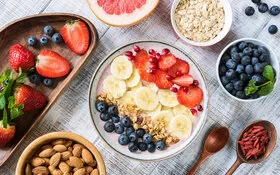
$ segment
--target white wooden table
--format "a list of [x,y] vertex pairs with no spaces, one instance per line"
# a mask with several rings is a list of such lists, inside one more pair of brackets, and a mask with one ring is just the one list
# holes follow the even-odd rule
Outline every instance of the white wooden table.
[[[170,19],[170,11],[172,0],[162,0],[153,14],[146,20],[137,25],[130,27],[120,28],[110,27],[104,24],[95,17],[89,8],[85,0],[0,0],[0,27],[16,19],[33,14],[63,12],[74,13],[87,17],[96,27],[100,37],[100,43],[94,55],[86,66],[75,79],[37,127],[32,132],[18,149],[0,169],[0,175],[9,175],[14,174],[18,158],[26,146],[35,139],[40,136],[49,132],[58,131],[69,131],[77,133],[87,138],[97,146],[104,158],[108,174],[115,175],[166,175],[170,174],[175,175],[182,175],[186,173],[196,161],[201,150],[203,141],[205,134],[214,127],[220,125],[226,126],[230,128],[230,140],[224,149],[207,160],[196,173],[201,175],[210,174],[224,174],[234,162],[236,158],[235,149],[236,139],[240,131],[248,124],[257,119],[263,119],[271,121],[279,131],[280,125],[280,88],[278,83],[275,91],[268,97],[260,101],[251,103],[241,103],[229,98],[222,90],[219,86],[215,74],[215,65],[218,54],[228,43],[238,38],[247,37],[251,37],[261,39],[267,43],[273,48],[277,55],[280,55],[279,43],[280,39],[280,32],[275,35],[268,34],[267,29],[269,25],[274,24],[280,26],[280,16],[274,18],[268,14],[261,14],[258,12],[252,17],[245,16],[244,10],[248,5],[252,5],[251,0],[230,0],[233,10],[233,26],[227,37],[217,45],[210,47],[202,48],[186,45],[179,40],[175,35],[172,29]],[[153,39],[162,40],[173,44],[181,48],[194,57],[204,71],[210,88],[210,104],[209,115],[205,126],[201,134],[194,143],[181,154],[167,160],[158,162],[141,162],[129,159],[120,155],[107,146],[94,131],[93,126],[90,121],[87,96],[89,83],[92,75],[99,62],[113,49],[132,41],[146,39]],[[265,162],[255,165],[241,165],[235,174],[248,174],[253,175],[280,174],[280,165],[279,136],[278,143],[272,155]],[[280,5],[279,1],[275,0],[263,0],[271,6],[274,2],[275,5]]]

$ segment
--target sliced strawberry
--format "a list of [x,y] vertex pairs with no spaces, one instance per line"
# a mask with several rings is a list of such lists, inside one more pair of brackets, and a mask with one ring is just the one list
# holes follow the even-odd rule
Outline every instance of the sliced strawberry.
[[38,56],[37,58],[36,69],[38,73],[42,76],[49,78],[56,78],[61,77],[67,75],[70,71],[71,68],[69,62],[64,58],[57,53],[53,51],[49,50],[42,50]]
[[7,128],[4,128],[3,126],[3,122],[1,119],[0,124],[0,148],[4,147],[6,144],[12,140],[15,134],[15,130],[16,130],[15,126],[11,125],[8,125]]
[[180,72],[182,74],[188,74],[189,72],[189,64],[187,62],[180,59],[177,59],[176,64],[175,64],[171,67],[170,67],[168,71],[168,75],[170,75],[174,77],[176,77],[176,72]]
[[158,65],[161,70],[166,70],[171,67],[175,64],[176,64],[177,59],[176,58],[173,54],[168,54],[166,55],[162,55],[160,61],[159,59]]
[[89,44],[89,38],[90,40],[89,31],[87,25],[83,22],[79,20],[68,20],[61,30],[61,34],[65,42],[68,46],[74,53],[82,55],[83,54],[88,50]]
[[203,99],[203,91],[197,86],[195,86],[191,85],[188,89],[187,93],[183,88],[180,88],[177,93],[177,99],[180,104],[184,105],[189,108],[191,108],[195,107],[200,104]]
[[143,65],[143,60],[147,61],[149,60],[149,56],[147,52],[147,51],[142,49],[141,51],[140,49],[140,51],[136,53],[134,61],[135,67],[137,68],[142,65]]
[[192,76],[188,74],[184,75],[179,77],[177,77],[171,81],[173,82],[173,83],[180,86],[187,87],[193,84],[193,80],[194,81]]
[[137,69],[142,80],[144,80],[150,82],[154,82],[154,75],[150,73],[147,72],[147,70],[151,68],[152,64],[149,61],[149,57],[147,51],[143,50],[139,51],[136,55],[134,60],[135,66]]
[[157,70],[156,70],[154,74],[155,78],[154,83],[155,81],[156,86],[161,89],[167,89],[171,87],[172,87],[173,83],[172,85],[172,82],[168,81],[166,77],[167,73],[164,71],[159,69]]

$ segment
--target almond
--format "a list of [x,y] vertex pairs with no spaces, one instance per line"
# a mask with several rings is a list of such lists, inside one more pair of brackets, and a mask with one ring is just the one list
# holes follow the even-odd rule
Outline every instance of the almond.
[[58,169],[54,169],[52,173],[52,175],[63,175],[63,172],[62,171]]
[[90,151],[86,149],[83,149],[82,152],[82,157],[84,160],[86,164],[94,164],[94,161],[96,165],[96,163]]
[[72,171],[71,170],[70,166],[66,163],[64,162],[60,162],[59,167],[59,169],[64,173]]
[[45,160],[45,164],[43,165],[48,166],[50,165],[50,159],[48,158],[42,158]]
[[43,145],[41,148],[41,150],[46,150],[44,149],[52,148],[52,145],[48,145],[50,144],[46,145]]
[[66,152],[62,152],[61,155],[61,160],[64,161],[68,160],[71,155],[72,157],[72,153],[69,151],[64,151]]
[[52,156],[56,153],[52,148],[48,148],[44,150],[39,153],[39,157],[44,158],[48,158]]
[[67,147],[68,147],[72,146],[73,142],[74,141],[69,140],[65,142],[67,143],[63,144]]
[[99,175],[99,173],[98,169],[94,169],[90,174],[91,175]]
[[77,170],[73,175],[85,175],[86,173],[85,168],[81,168]]
[[53,172],[55,168],[53,166],[49,166],[48,168],[51,173]]
[[80,157],[82,152],[82,148],[79,146],[77,146],[73,149],[72,154],[73,152],[73,156],[78,157]]
[[33,158],[32,158],[30,162],[33,167],[41,166],[41,165],[45,164],[45,160],[41,158],[37,157]]
[[84,146],[78,143],[74,144],[73,148],[79,147],[84,148],[86,148]]
[[68,149],[67,150],[71,152],[73,151],[73,147],[68,147]]
[[67,141],[64,139],[57,139],[53,141],[52,140],[51,145],[55,146],[53,145],[62,145]]
[[56,151],[59,152],[63,152],[67,150],[67,147],[64,145],[56,145],[52,148]]
[[32,173],[36,175],[40,174],[44,175],[48,175],[49,173],[49,171],[47,167],[41,166],[37,166],[39,167],[36,167],[32,169]]
[[86,173],[89,174],[93,171],[93,168],[90,166],[86,166]]
[[55,167],[59,164],[61,157],[61,153],[57,153],[53,155],[50,159],[50,165],[54,167]]
[[31,165],[29,164],[27,164],[25,170],[25,175],[32,175]]
[[83,163],[82,160],[76,157],[72,156],[71,155],[69,159],[70,163],[69,161],[71,167],[74,167],[79,168],[83,167]]

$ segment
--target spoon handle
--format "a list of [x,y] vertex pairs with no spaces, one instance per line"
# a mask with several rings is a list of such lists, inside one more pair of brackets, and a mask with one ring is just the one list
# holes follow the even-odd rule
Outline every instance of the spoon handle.
[[244,162],[240,161],[241,160],[237,158],[235,162],[232,166],[228,171],[226,174],[227,175],[232,175],[235,171],[235,170]]
[[194,175],[197,170],[204,161],[210,154],[206,152],[203,152],[200,157],[196,163],[190,170],[187,174],[188,175]]

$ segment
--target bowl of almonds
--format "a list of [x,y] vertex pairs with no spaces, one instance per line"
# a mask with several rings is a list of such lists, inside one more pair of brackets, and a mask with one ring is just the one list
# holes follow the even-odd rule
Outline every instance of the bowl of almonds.
[[40,175],[49,175],[47,174],[56,175],[105,175],[106,173],[105,165],[100,153],[93,144],[84,138],[76,134],[68,132],[54,132],[42,136],[33,141],[23,152],[19,159],[16,169],[16,175]]
[[230,29],[232,24],[232,10],[230,4],[228,0],[174,0],[171,10],[171,20],[173,28],[177,35],[184,41],[189,44],[196,46],[210,46],[215,44],[222,40],[226,36]]

